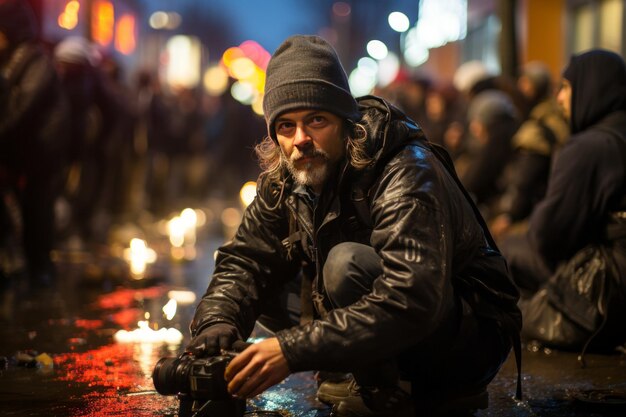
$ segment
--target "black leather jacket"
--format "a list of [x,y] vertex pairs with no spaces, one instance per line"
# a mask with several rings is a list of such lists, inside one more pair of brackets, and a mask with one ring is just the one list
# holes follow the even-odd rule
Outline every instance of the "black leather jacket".
[[[383,273],[375,282],[371,293],[349,307],[332,310],[322,319],[278,332],[277,336],[292,372],[315,369],[342,370],[353,369],[374,358],[390,357],[427,339],[456,310],[459,295],[465,297],[477,312],[501,322],[513,332],[519,332],[520,318],[516,304],[518,293],[508,274],[504,259],[489,245],[470,205],[452,177],[432,151],[417,125],[383,100],[373,97],[360,99],[363,122],[372,141],[372,150],[377,162],[373,167],[360,172],[345,166],[320,197],[314,212],[289,178],[281,183],[262,176],[259,183],[257,197],[245,212],[243,220],[234,239],[220,249],[213,278],[197,309],[191,328],[192,336],[213,323],[224,322],[235,324],[244,336],[248,335],[263,307],[263,300],[299,271],[303,265],[318,265],[314,294],[323,299],[321,268],[330,249],[339,242],[354,241],[370,244],[383,260]],[[364,188],[372,225],[359,225],[353,197],[359,193]],[[304,246],[294,236],[306,237]]]

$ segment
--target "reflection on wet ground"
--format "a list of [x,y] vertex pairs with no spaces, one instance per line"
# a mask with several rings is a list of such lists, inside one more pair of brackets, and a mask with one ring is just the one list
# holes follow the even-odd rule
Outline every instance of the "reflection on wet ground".
[[[213,262],[213,253],[222,240],[208,234],[198,236],[193,260],[173,260],[168,245],[160,241],[152,241],[159,259],[146,270],[141,279],[132,278],[125,260],[101,248],[74,252],[61,250],[57,255],[59,278],[56,288],[32,291],[19,284],[2,293],[0,339],[0,416],[177,416],[179,403],[175,396],[163,396],[154,391],[152,371],[159,358],[177,356],[181,351],[181,343],[164,340],[155,342],[160,329],[176,329],[183,335],[183,346],[189,339],[187,328],[195,307],[193,296],[199,297],[205,289]],[[626,356],[618,351],[612,355],[587,355],[587,368],[583,369],[577,364],[576,353],[552,351],[531,345],[524,350],[523,381],[525,398],[520,403],[514,400],[516,369],[512,356],[490,387],[490,408],[476,413],[475,417],[498,416],[553,416],[562,417],[626,415]],[[326,417],[331,414],[329,408],[315,399],[315,381],[312,373],[299,373],[246,404],[248,410],[275,410],[286,416]],[[137,330],[141,321],[151,343],[115,337],[122,330]],[[178,290],[175,315],[171,310],[171,290]]]

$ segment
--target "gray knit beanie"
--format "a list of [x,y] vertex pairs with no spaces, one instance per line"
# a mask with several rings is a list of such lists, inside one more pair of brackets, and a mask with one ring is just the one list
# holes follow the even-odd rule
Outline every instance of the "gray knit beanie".
[[272,55],[267,68],[263,108],[269,135],[276,141],[274,122],[279,115],[288,111],[305,108],[318,109],[328,111],[353,122],[360,119],[357,102],[351,94],[346,74],[333,47],[328,42],[317,36],[301,35],[294,35],[285,40]]

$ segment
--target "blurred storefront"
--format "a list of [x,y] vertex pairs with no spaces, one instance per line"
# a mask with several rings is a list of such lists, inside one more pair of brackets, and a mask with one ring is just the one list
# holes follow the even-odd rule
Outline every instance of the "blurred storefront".
[[567,5],[567,12],[568,32],[572,35],[567,37],[567,48],[572,52],[579,52],[594,47],[605,48],[622,54],[626,54],[626,32],[624,28],[626,21],[626,9],[624,0],[568,0]]
[[537,60],[545,62],[551,69],[554,75],[558,76],[572,53],[576,53],[592,48],[604,48],[626,55],[626,11],[625,0],[467,0],[467,34],[464,39],[430,50],[428,60],[422,67],[442,78],[450,78],[458,66],[463,62],[476,59],[480,60],[495,72],[501,72],[513,75],[519,66],[526,62]]

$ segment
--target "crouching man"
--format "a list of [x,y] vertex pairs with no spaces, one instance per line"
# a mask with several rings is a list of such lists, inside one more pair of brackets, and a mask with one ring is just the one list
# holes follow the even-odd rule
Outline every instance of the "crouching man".
[[280,382],[291,373],[311,370],[350,373],[349,381],[321,383],[319,397],[334,403],[334,416],[413,416],[416,410],[446,411],[487,407],[486,388],[506,359],[521,327],[517,290],[508,273],[507,266],[459,183],[446,154],[426,141],[419,127],[389,103],[372,96],[355,100],[350,93],[347,78],[334,49],[320,37],[299,35],[288,38],[274,53],[268,66],[263,106],[269,135],[257,148],[264,171],[259,179],[257,197],[247,209],[234,239],[220,248],[210,286],[199,304],[191,328],[193,338],[188,349],[197,354],[213,354],[250,335],[256,321],[280,310],[281,293],[296,280],[302,281],[303,308],[301,322],[274,326],[274,336],[252,345],[231,362],[225,375],[231,395],[250,398]]

